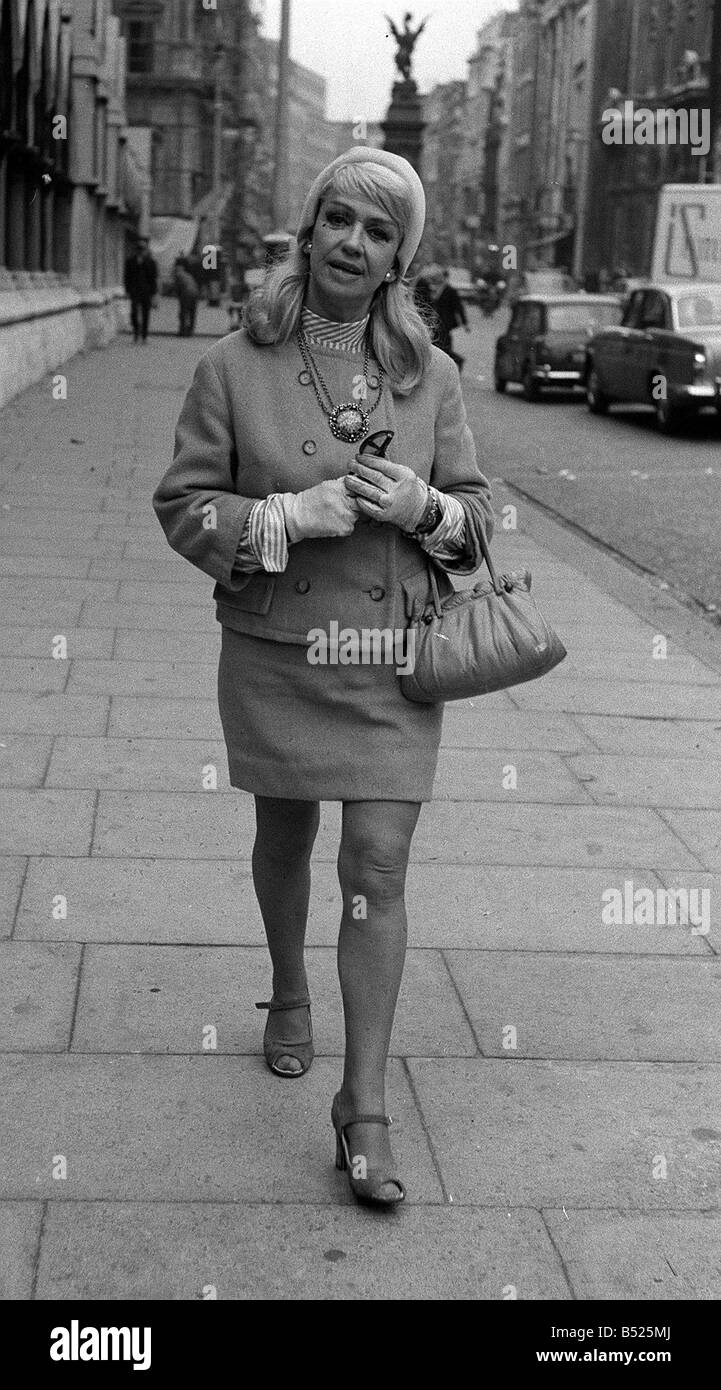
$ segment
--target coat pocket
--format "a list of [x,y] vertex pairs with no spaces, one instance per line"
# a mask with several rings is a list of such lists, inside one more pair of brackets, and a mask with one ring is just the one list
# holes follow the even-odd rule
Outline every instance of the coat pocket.
[[230,589],[216,583],[213,598],[227,607],[235,608],[245,612],[263,615],[267,615],[270,609],[277,581],[276,575],[263,572],[256,572],[249,575],[246,582],[239,588]]

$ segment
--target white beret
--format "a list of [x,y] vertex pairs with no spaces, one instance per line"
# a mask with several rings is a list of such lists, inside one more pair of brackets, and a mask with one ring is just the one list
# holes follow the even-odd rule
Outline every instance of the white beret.
[[419,246],[425,224],[426,202],[422,182],[412,165],[404,158],[388,151],[367,146],[355,146],[346,151],[326,166],[318,175],[309,188],[298,221],[297,240],[300,245],[311,231],[318,214],[321,190],[336,171],[350,163],[363,163],[379,165],[392,170],[404,181],[410,196],[411,212],[409,223],[398,251],[398,257],[401,274],[405,274]]

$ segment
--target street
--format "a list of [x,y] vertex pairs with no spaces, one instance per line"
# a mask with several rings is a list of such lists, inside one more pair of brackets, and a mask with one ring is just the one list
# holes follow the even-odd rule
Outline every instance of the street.
[[536,405],[524,401],[519,387],[511,386],[503,397],[493,389],[493,348],[508,322],[508,309],[502,308],[488,320],[473,306],[468,313],[473,332],[456,331],[455,349],[468,358],[463,372],[467,407],[487,474],[505,478],[522,492],[669,586],[679,597],[721,619],[721,420],[711,411],[673,438],[660,435],[651,411],[643,407],[617,406],[604,418],[590,416],[582,396],[551,392]]
[[[316,847],[307,951],[317,1056],[309,1076],[288,1087],[265,1069],[255,1000],[267,995],[271,969],[251,880],[252,798],[229,787],[216,698],[218,638],[209,580],[167,549],[149,498],[170,457],[173,426],[204,339],[175,339],[173,305],[162,306],[147,346],[134,348],[128,337],[67,364],[68,400],[55,401],[44,381],[0,413],[2,594],[0,1027],[0,1295],[7,1299],[279,1299],[666,1300],[719,1298],[719,1159],[718,907],[721,824],[718,633],[710,624],[708,663],[674,640],[656,661],[657,623],[634,612],[637,575],[612,560],[616,598],[596,570],[597,547],[556,525],[549,540],[535,507],[520,505],[518,531],[498,529],[492,545],[499,569],[530,564],[536,598],[567,644],[569,657],[546,679],[447,708],[434,800],[423,808],[409,872],[409,951],[388,1067],[394,1150],[410,1191],[406,1210],[387,1223],[356,1207],[333,1163],[328,1109],[341,1069],[343,1025],[335,962],[340,902],[335,870],[340,806],[325,803]],[[561,468],[581,445],[601,465],[604,438],[642,439],[648,455],[672,459],[676,444],[656,440],[651,428],[587,420],[584,408],[501,399],[469,376],[466,393],[487,471],[543,484],[534,463]],[[685,889],[694,912],[664,917],[665,889]],[[483,371],[483,337],[469,338],[476,375]],[[626,532],[641,531],[645,515],[636,506]],[[710,459],[716,444],[681,445]]]

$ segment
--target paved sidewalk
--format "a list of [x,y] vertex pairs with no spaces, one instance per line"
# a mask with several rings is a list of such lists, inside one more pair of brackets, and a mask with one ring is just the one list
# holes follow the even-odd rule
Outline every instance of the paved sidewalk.
[[[719,913],[721,878],[721,677],[670,641],[665,660],[654,657],[654,629],[533,534],[533,515],[520,511],[518,532],[499,531],[494,550],[502,566],[530,563],[536,595],[568,642],[569,659],[547,680],[448,708],[435,801],[421,813],[410,876],[410,949],[389,1068],[394,1150],[410,1193],[407,1207],[388,1218],[356,1207],[334,1165],[329,1105],[340,1076],[342,1021],[334,954],[340,903],[334,868],[340,808],[326,804],[316,851],[308,953],[318,1055],[309,1076],[291,1087],[269,1076],[261,1056],[262,1021],[252,1002],[268,993],[268,961],[250,877],[252,798],[229,789],[215,695],[219,634],[207,579],[169,551],[149,501],[167,461],[182,394],[203,344],[160,337],[137,349],[127,340],[67,364],[68,401],[54,402],[47,381],[2,411],[2,611],[0,943],[0,1297],[25,1299],[378,1298],[720,1298],[721,1080]],[[602,893],[632,881],[634,889],[710,889],[711,930],[643,922],[604,925]],[[202,789],[208,764],[218,767],[218,790]]]

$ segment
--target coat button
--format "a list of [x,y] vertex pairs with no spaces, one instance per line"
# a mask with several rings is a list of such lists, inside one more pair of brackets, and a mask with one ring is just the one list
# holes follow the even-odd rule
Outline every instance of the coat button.
[[317,445],[315,441],[310,438],[303,443],[302,448],[304,454],[311,456],[315,454],[317,450]]
[[368,376],[368,385],[370,389],[374,390],[379,386],[380,382],[378,377],[374,375]]
[[379,586],[373,586],[370,591],[370,596],[372,600],[380,602],[385,596],[385,589]]
[[309,590],[311,586],[309,580],[305,579],[299,579],[295,584],[295,590],[300,594],[306,594]]
[[311,377],[309,371],[303,369],[298,375],[298,380],[301,385],[305,386],[311,384]]

